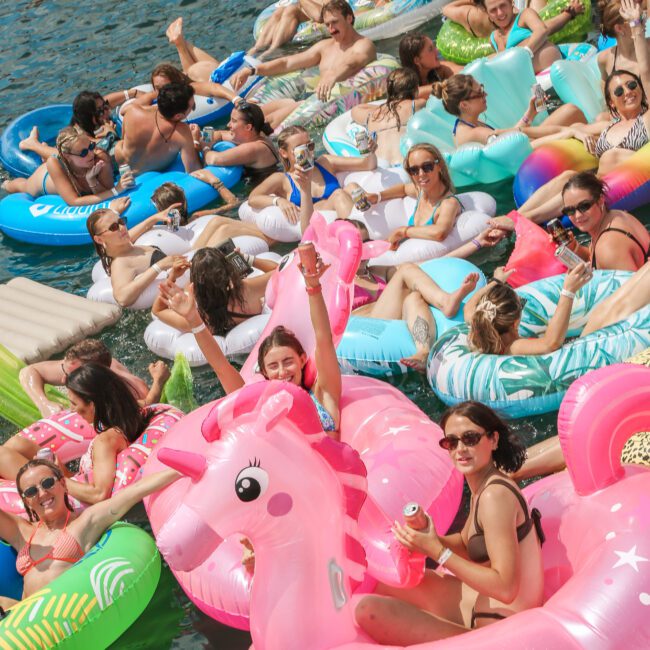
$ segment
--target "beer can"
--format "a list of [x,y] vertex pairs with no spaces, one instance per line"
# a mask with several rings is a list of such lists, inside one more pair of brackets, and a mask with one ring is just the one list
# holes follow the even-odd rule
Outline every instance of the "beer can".
[[556,248],[555,255],[568,269],[572,269],[585,261],[575,253],[565,244],[564,244]]
[[369,153],[370,137],[368,130],[365,127],[355,132],[355,140],[357,148],[360,154],[365,154]]
[[359,187],[351,191],[351,196],[356,208],[361,211],[364,212],[372,208],[372,206],[368,198],[367,194],[364,189]]
[[314,152],[308,144],[299,145],[293,149],[296,161],[295,165],[303,171],[308,171],[314,168]]
[[560,219],[555,218],[546,223],[546,228],[556,244],[560,245],[565,244],[565,245],[570,243],[570,238],[568,230],[561,223]]
[[[129,164],[125,163],[120,165],[118,169],[120,177],[122,177],[127,173],[132,172],[132,170]],[[136,183],[132,182],[129,185],[129,187],[133,186]]]
[[317,256],[315,246],[312,241],[305,241],[298,245],[298,252],[301,264],[306,274],[313,274],[316,272],[317,262]]
[[53,451],[48,447],[42,447],[37,451],[36,455],[36,459],[45,460],[51,462],[55,462],[55,457]]
[[202,129],[201,133],[203,141],[207,144],[211,144],[213,140],[215,128],[211,126],[207,126]]
[[429,521],[421,507],[417,502],[408,502],[403,509],[404,522],[413,529],[423,531],[427,529],[429,525]]
[[181,219],[180,211],[175,208],[169,210],[168,215],[170,220],[168,223],[168,229],[174,232],[179,230]]

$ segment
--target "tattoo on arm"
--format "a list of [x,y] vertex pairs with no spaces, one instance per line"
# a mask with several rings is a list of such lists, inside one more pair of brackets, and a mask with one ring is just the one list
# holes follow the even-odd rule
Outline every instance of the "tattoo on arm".
[[416,344],[426,345],[430,345],[430,328],[428,322],[420,316],[418,316],[413,324],[411,333]]

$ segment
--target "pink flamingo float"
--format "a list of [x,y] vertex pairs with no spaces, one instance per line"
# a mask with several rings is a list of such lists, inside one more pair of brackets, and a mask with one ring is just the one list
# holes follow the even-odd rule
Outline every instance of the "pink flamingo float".
[[[351,593],[341,575],[366,580],[366,589],[377,579],[400,587],[417,584],[424,568],[423,558],[411,558],[395,541],[390,531],[391,522],[402,516],[403,505],[417,500],[434,518],[440,530],[447,530],[457,512],[462,492],[462,479],[438,444],[442,430],[397,389],[385,383],[365,377],[344,377],[341,405],[341,440],[357,452],[364,470],[346,474],[351,486],[364,496],[344,518],[350,546],[360,542],[365,554],[350,550],[359,561],[353,572],[338,573],[333,564],[330,579],[341,593]],[[203,612],[232,626],[248,629],[252,601],[251,582],[263,583],[266,569],[255,566],[255,581],[242,565],[241,528],[217,533],[211,529],[212,515],[204,519],[186,506],[199,500],[212,505],[218,498],[212,489],[199,498],[191,481],[179,481],[148,501],[147,506],[152,527],[184,590]],[[160,446],[189,456],[192,475],[198,477],[199,459],[213,459],[225,445],[239,448],[239,432],[244,430],[251,446],[246,461],[258,456],[253,443],[259,437],[274,436],[274,428],[264,424],[278,419],[270,404],[292,399],[291,417],[277,420],[304,431],[319,449],[342,448],[327,460],[353,452],[345,445],[324,440],[313,404],[304,391],[276,382],[258,381],[254,365],[257,353],[254,349],[242,371],[249,384],[230,396],[196,410],[171,429]],[[362,246],[357,229],[340,221],[329,225],[317,214],[304,238],[314,240],[324,262],[332,266],[320,280],[335,340],[340,339],[350,312],[352,285],[360,257],[380,254],[385,243],[373,242]],[[314,348],[312,325],[303,321],[308,312],[307,299],[296,255],[285,258],[267,293],[267,302],[273,309],[268,331],[280,323],[292,328],[309,354]],[[339,509],[330,503],[329,489],[316,483],[305,506],[312,516],[339,519]],[[275,458],[286,465],[286,478],[312,483],[310,462],[297,466],[282,455],[295,453],[286,451]],[[168,459],[167,452],[152,456],[145,468],[146,473],[162,468],[160,458]],[[312,528],[306,519],[293,524],[303,540]],[[323,463],[322,454],[314,455],[304,438],[299,447]],[[306,370],[307,383],[314,377],[310,363]],[[342,489],[330,481],[336,494]],[[347,566],[342,559],[335,566]],[[299,512],[292,508],[292,519]],[[216,430],[230,432],[221,436]]]
[[[249,385],[218,403],[201,422],[204,449],[200,454],[168,446],[158,452],[158,460],[185,473],[182,502],[174,504],[173,513],[156,531],[158,544],[173,569],[192,572],[210,560],[211,550],[218,541],[236,533],[248,536],[255,547],[256,563],[250,591],[250,628],[256,650],[361,650],[372,645],[355,626],[351,595],[364,573],[362,534],[359,527],[367,485],[360,457],[350,447],[330,440],[321,431],[309,398],[294,385],[268,382]],[[559,412],[559,433],[569,470],[542,480],[524,490],[530,505],[541,510],[547,539],[544,549],[545,605],[451,639],[411,646],[424,649],[517,648],[532,650],[551,648],[648,648],[650,642],[650,469],[620,464],[620,453],[627,438],[650,423],[650,368],[620,364],[592,372],[572,384]],[[155,513],[159,502],[170,500],[164,492],[149,507]],[[174,443],[182,443],[182,436],[175,435]]]

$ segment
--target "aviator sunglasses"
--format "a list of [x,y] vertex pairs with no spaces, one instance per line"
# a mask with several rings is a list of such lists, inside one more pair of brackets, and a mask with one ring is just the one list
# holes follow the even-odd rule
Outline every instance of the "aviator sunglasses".
[[22,497],[30,499],[38,495],[38,490],[39,484],[43,491],[47,491],[52,489],[55,485],[57,480],[54,476],[43,478],[38,485],[34,485],[27,488],[22,492]]
[[635,80],[631,80],[622,85],[620,85],[615,88],[612,93],[615,97],[619,98],[623,96],[625,90],[624,86],[631,91],[635,91],[638,87],[638,82]]
[[439,445],[444,449],[448,451],[452,451],[456,449],[461,441],[465,447],[474,447],[479,443],[482,437],[491,435],[491,433],[483,432],[483,433],[472,431],[465,431],[460,437],[451,435],[452,436],[446,436],[439,440]]
[[97,233],[97,235],[101,235],[109,231],[112,232],[117,232],[122,226],[126,227],[126,220],[123,218],[119,218],[114,222],[105,230],[101,232]]
[[89,143],[88,147],[81,150],[81,151],[77,153],[71,152],[73,151],[68,152],[69,154],[83,158],[84,157],[88,155],[88,153],[94,150],[96,146],[96,142],[92,142],[90,143]]
[[406,170],[409,175],[413,176],[417,176],[421,170],[423,172],[426,174],[431,173],[439,162],[437,158],[436,160],[423,163],[421,166],[416,165],[408,167]]
[[472,94],[466,98],[466,101],[475,100],[473,99],[483,98],[487,96],[485,89],[483,84],[481,84],[476,92]]
[[563,209],[564,214],[570,217],[574,216],[578,212],[583,214],[593,207],[593,205],[597,203],[598,199],[591,199],[582,201],[575,206],[565,206]]

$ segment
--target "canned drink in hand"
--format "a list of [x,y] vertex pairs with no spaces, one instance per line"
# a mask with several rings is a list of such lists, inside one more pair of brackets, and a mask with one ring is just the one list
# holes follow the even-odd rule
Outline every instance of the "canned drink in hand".
[[313,142],[308,144],[299,145],[294,148],[295,162],[296,166],[300,168],[303,171],[308,171],[314,168],[314,146]]
[[555,218],[546,223],[546,228],[556,244],[561,245],[565,245],[569,244],[571,239],[568,231],[561,223],[560,219]]
[[572,269],[585,261],[575,253],[565,244],[563,244],[556,249],[555,255],[568,269]]
[[351,191],[351,195],[356,208],[361,211],[364,212],[372,208],[372,206],[368,198],[367,194],[363,188],[357,188]]
[[532,88],[533,95],[535,99],[535,108],[537,112],[542,112],[547,109],[547,105],[545,92],[540,84],[534,84]]
[[174,208],[168,211],[168,216],[170,220],[168,223],[168,229],[173,232],[179,231],[181,220],[180,210]]
[[298,245],[298,252],[301,264],[306,274],[313,275],[317,269],[317,255],[314,243],[311,241],[305,241]]
[[366,128],[362,128],[355,132],[355,140],[357,148],[360,154],[365,154],[369,153],[370,149],[370,134]]
[[36,455],[36,459],[45,460],[54,463],[55,461],[55,456],[51,448],[47,447],[43,447],[37,451]]
[[[120,177],[122,177],[126,174],[128,173],[132,173],[132,170],[129,164],[123,163],[125,164],[120,165],[118,170],[119,172]],[[135,185],[135,181],[131,181],[128,186],[129,187],[133,187],[131,186]]]
[[429,523],[428,519],[420,505],[415,502],[410,502],[404,506],[403,511],[404,520],[407,525],[416,530],[423,531],[429,528]]
[[201,133],[203,141],[207,144],[212,144],[215,129],[211,126],[207,126],[202,129]]

